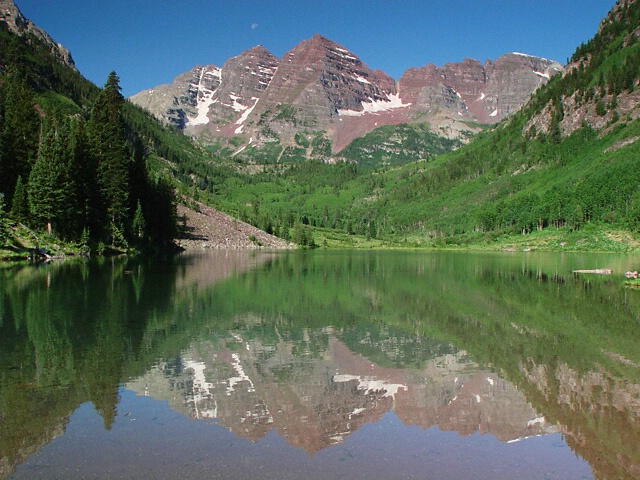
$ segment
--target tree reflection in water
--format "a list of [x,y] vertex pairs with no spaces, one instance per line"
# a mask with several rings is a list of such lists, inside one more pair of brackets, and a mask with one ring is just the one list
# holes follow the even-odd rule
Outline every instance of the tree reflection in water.
[[366,425],[384,420],[391,412],[403,425],[457,432],[462,435],[490,434],[504,443],[560,431],[574,452],[587,460],[597,478],[638,478],[640,457],[635,447],[640,439],[640,345],[636,338],[640,297],[615,277],[579,277],[570,272],[591,261],[614,263],[616,271],[625,271],[626,257],[535,256],[389,252],[262,254],[218,252],[208,255],[183,255],[165,262],[125,259],[65,263],[37,268],[2,269],[0,286],[1,458],[2,477],[9,476],[20,463],[64,432],[71,414],[86,402],[91,402],[108,430],[124,412],[117,412],[123,387],[165,401],[190,418],[208,419],[231,430],[237,436],[257,442],[275,432],[293,446],[313,454],[343,443]]

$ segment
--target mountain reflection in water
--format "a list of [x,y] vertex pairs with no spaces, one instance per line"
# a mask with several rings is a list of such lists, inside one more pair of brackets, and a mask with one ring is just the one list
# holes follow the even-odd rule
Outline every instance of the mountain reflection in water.
[[[274,344],[265,344],[260,337],[244,341],[241,335],[197,343],[172,362],[158,364],[143,376],[127,383],[127,387],[141,394],[168,401],[171,407],[194,419],[216,419],[238,436],[257,441],[276,429],[292,445],[311,454],[340,442],[365,424],[377,422],[392,409],[404,425],[416,425],[426,429],[437,425],[443,430],[463,434],[488,433],[505,442],[558,431],[531,407],[515,387],[495,374],[481,369],[463,352],[453,352],[429,358],[420,368],[387,368],[372,363],[364,357],[350,351],[331,327],[314,332],[302,332],[308,339],[316,335],[325,347],[314,356],[310,351],[297,349],[294,343],[280,339]],[[366,334],[360,341],[367,341]]]
[[[614,256],[392,252],[327,252],[275,253],[218,252],[183,255],[165,262],[118,259],[0,270],[0,478],[107,477],[118,474],[107,460],[107,450],[123,460],[143,444],[153,444],[149,427],[161,428],[161,438],[178,437],[180,428],[203,453],[181,454],[180,476],[198,477],[209,468],[225,479],[250,475],[295,478],[301,467],[306,478],[341,476],[345,478],[382,477],[392,470],[397,478],[420,475],[427,463],[433,478],[455,478],[473,473],[477,478],[640,478],[640,343],[637,339],[640,292],[626,289],[620,277],[575,276],[572,270],[607,267],[617,272],[638,269],[632,257]],[[125,475],[171,477],[166,465],[153,462],[148,452],[138,452]],[[216,442],[199,440],[221,426],[250,443],[242,449],[243,465],[228,463],[232,441],[216,432]],[[147,412],[159,410],[145,425],[142,411],[130,412],[147,396],[159,400],[192,421],[184,425],[158,406],[144,403]],[[429,445],[410,428],[425,432],[456,432],[458,440],[440,437]],[[90,467],[78,452],[89,447],[91,437],[97,456]],[[100,415],[103,433],[95,431],[88,404]],[[349,449],[349,469],[335,453]],[[306,460],[285,449],[285,444],[308,455]],[[516,443],[518,450],[501,450]]]

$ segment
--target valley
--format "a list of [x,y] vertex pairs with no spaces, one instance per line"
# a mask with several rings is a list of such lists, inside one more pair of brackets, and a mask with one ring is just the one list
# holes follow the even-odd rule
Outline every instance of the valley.
[[[175,81],[125,97],[118,72],[110,69],[101,88],[84,77],[82,60],[22,14],[14,0],[0,0],[0,417],[0,478],[207,478],[395,478],[484,478],[631,479],[640,477],[640,365],[638,280],[640,237],[640,0],[619,0],[564,64],[507,46],[495,60],[428,63],[430,45],[422,45],[425,66],[408,67],[397,79],[369,66],[347,46],[313,32],[278,57],[259,44],[217,65],[204,62],[176,76]],[[184,49],[222,49],[221,42],[206,45],[197,34],[198,16],[234,25],[232,15],[209,15],[196,0],[184,11],[160,0],[144,11],[146,24],[134,22],[136,2],[90,4],[113,39],[125,31],[147,36],[152,13],[167,21],[159,51],[179,41]],[[500,9],[484,15],[484,29],[501,42],[499,16],[518,2],[501,2]],[[243,14],[245,39],[271,27]],[[121,54],[135,62],[136,39]],[[235,45],[237,32],[226,26],[224,41]],[[543,21],[557,21],[560,1]],[[590,7],[571,2],[571,14]],[[237,11],[237,2],[226,3],[224,12]],[[91,19],[77,15],[66,27]],[[517,19],[527,19],[520,4]],[[329,12],[335,24],[341,12]]]
[[[89,247],[94,251],[130,251],[166,248],[179,236],[179,223],[186,207],[199,203],[212,212],[206,220],[219,219],[221,232],[229,222],[227,215],[282,240],[307,248],[463,248],[509,250],[636,251],[640,220],[640,194],[637,189],[640,124],[639,118],[640,8],[637,1],[618,1],[591,40],[578,46],[568,65],[522,53],[511,53],[483,63],[476,60],[409,68],[398,81],[381,71],[371,69],[349,49],[319,34],[304,41],[279,58],[260,45],[229,59],[223,66],[201,65],[179,76],[173,84],[158,86],[122,101],[119,139],[123,142],[121,180],[128,189],[118,193],[96,176],[101,199],[83,198],[81,188],[71,197],[57,196],[58,209],[45,214],[26,182],[39,157],[56,158],[40,146],[35,125],[41,123],[51,130],[51,139],[71,128],[83,148],[66,154],[66,174],[46,181],[54,190],[69,181],[79,189],[79,169],[72,166],[85,156],[100,165],[99,142],[81,133],[103,91],[88,82],[78,72],[69,53],[22,16],[12,0],[3,0],[5,51],[21,51],[21,55],[3,55],[2,142],[13,147],[0,157],[3,199],[0,218],[7,253],[37,246],[14,238],[9,226],[21,222],[41,235],[47,245],[66,244],[68,250]],[[271,245],[254,233],[243,233],[242,241],[206,240],[218,247]],[[23,96],[15,96],[9,88],[17,88],[15,71],[24,71],[27,81]]]

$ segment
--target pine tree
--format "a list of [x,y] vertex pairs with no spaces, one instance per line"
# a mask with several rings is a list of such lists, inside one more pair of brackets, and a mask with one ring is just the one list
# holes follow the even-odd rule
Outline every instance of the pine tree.
[[5,141],[4,135],[5,129],[5,90],[4,86],[0,84],[0,191],[6,190],[6,185],[7,183],[5,179],[7,167],[7,155],[5,145],[4,147]]
[[94,107],[88,126],[88,132],[93,154],[97,163],[97,183],[100,194],[101,208],[105,224],[113,225],[121,229],[126,221],[129,208],[129,168],[130,160],[127,146],[122,113],[125,100],[120,91],[119,79],[115,72],[111,73]]
[[144,238],[146,226],[141,204],[139,200],[138,200],[136,209],[133,221],[133,228],[134,236],[140,239]]
[[558,144],[562,141],[562,136],[561,123],[564,117],[564,111],[562,101],[554,99],[553,104],[555,108],[552,118],[551,124],[549,130],[549,135],[551,143]]
[[0,192],[0,245],[4,245],[8,239],[6,216],[4,210],[4,195]]
[[67,174],[66,163],[60,137],[53,127],[46,135],[38,151],[37,159],[29,177],[28,195],[30,210],[33,218],[38,226],[46,224],[47,232],[51,235],[53,231],[53,225],[63,220],[66,209],[69,203],[69,185]]
[[99,217],[97,213],[99,196],[96,190],[97,170],[94,159],[90,152],[84,119],[78,114],[67,119],[68,140],[66,144],[69,176],[73,179],[73,195],[68,214],[73,221],[73,231],[75,236],[79,235],[86,229],[98,232],[99,226],[95,223]]
[[20,222],[26,222],[28,219],[30,214],[29,209],[27,186],[23,181],[21,176],[19,176],[15,186],[13,199],[12,203],[11,214],[14,219]]
[[27,177],[34,163],[38,148],[40,128],[40,119],[35,108],[34,92],[27,84],[24,78],[18,79],[16,74],[9,74],[3,80],[3,112],[2,131],[0,131],[0,143],[2,147],[0,151],[0,191],[6,193],[8,202],[12,197],[15,185],[19,176]]
[[159,176],[151,180],[146,190],[146,204],[142,203],[142,210],[145,214],[145,227],[146,237],[154,244],[160,246],[169,246],[177,234],[177,211],[175,193],[175,185],[168,179],[163,176]]

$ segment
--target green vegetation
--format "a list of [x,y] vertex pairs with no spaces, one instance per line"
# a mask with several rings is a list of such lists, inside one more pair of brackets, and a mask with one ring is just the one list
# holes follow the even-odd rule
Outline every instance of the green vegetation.
[[[72,69],[58,61],[38,39],[32,36],[18,37],[0,28],[0,183],[0,191],[4,197],[3,225],[5,234],[0,244],[10,248],[1,256],[10,258],[24,248],[52,247],[57,244],[65,245],[62,249],[102,245],[123,250],[130,248],[167,247],[176,233],[174,185],[166,173],[166,162],[184,163],[187,168],[189,154],[203,155],[187,138],[162,126],[149,115],[125,101],[120,92],[119,79],[115,73],[110,74],[104,89],[97,88]],[[133,228],[144,222],[144,230]]]
[[[571,250],[635,250],[640,229],[639,152],[640,122],[621,107],[637,89],[640,72],[640,44],[634,31],[640,6],[636,2],[618,10],[591,41],[579,47],[574,55],[575,67],[564,76],[558,75],[533,95],[531,101],[510,119],[477,135],[469,145],[437,136],[424,124],[383,127],[357,140],[341,153],[342,160],[335,164],[325,132],[310,129],[297,134],[293,145],[283,145],[274,131],[273,140],[258,148],[235,138],[204,151],[174,129],[165,126],[121,98],[115,73],[101,91],[74,71],[60,64],[34,38],[19,38],[0,30],[0,65],[4,65],[0,94],[0,190],[5,196],[5,219],[24,223],[64,241],[78,241],[87,232],[91,241],[124,248],[128,245],[169,243],[176,231],[173,187],[186,198],[202,201],[276,235],[308,246],[337,247],[533,248]],[[267,129],[266,116],[285,123],[301,123],[299,112],[292,105],[284,105],[266,113],[259,123]],[[566,112],[581,108],[591,112],[580,129],[565,134]]]
[[363,166],[376,167],[387,165],[394,166],[431,158],[437,155],[448,152],[462,146],[462,141],[439,136],[430,130],[430,124],[403,124],[397,125],[380,127],[364,136],[353,141],[350,145],[340,152],[340,156],[349,161],[353,161]]
[[[619,18],[612,19],[594,39],[576,52],[577,67],[565,76],[558,75],[534,94],[530,103],[509,120],[478,135],[471,144],[440,156],[432,156],[455,146],[436,138],[421,125],[385,127],[357,140],[342,153],[349,162],[335,165],[313,162],[249,171],[229,168],[202,192],[207,201],[260,227],[290,239],[295,220],[309,226],[318,246],[349,246],[374,239],[384,245],[422,247],[529,248],[571,250],[635,250],[638,244],[635,238],[640,232],[639,147],[640,121],[618,114],[618,96],[631,94],[638,88],[640,43],[632,32],[637,25],[638,3],[623,8]],[[565,104],[599,111],[609,121],[604,129],[591,127],[588,122],[568,136],[563,131]],[[298,135],[298,149],[286,150],[284,158],[299,158],[300,150],[324,138]],[[530,120],[537,115],[548,121],[546,130],[533,128]],[[410,161],[417,150],[422,160]]]

